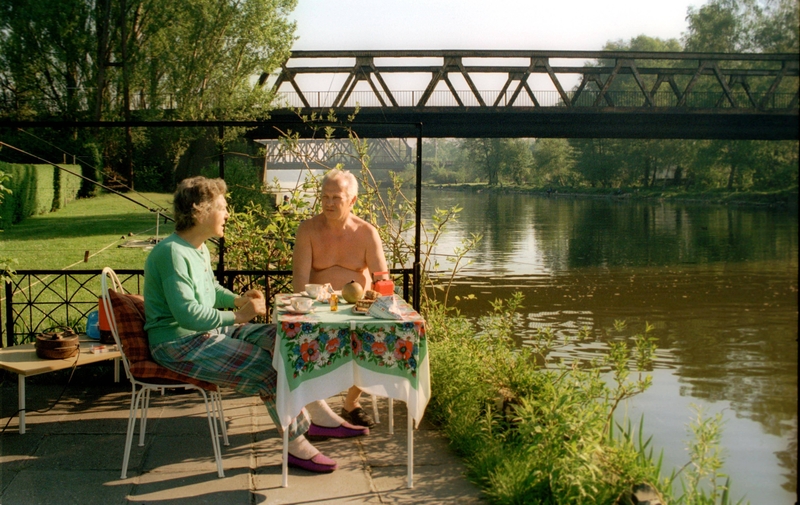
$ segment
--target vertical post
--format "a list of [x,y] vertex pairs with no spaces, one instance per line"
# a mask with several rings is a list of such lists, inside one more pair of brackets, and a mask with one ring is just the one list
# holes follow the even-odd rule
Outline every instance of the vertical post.
[[[224,145],[224,126],[220,124],[218,127],[219,155],[218,162],[218,167],[219,178],[224,179],[225,174]],[[225,269],[224,264],[225,242],[224,236],[219,238],[218,253],[219,258],[217,270],[217,279],[220,284],[224,286],[224,273]]]
[[11,282],[4,282],[5,287],[6,319],[6,346],[9,347],[15,345],[14,330],[12,313],[13,305],[13,291]]
[[421,287],[421,266],[420,261],[421,239],[421,199],[422,193],[421,189],[422,177],[422,125],[421,121],[418,125],[418,130],[416,148],[416,196],[415,209],[416,213],[415,234],[414,268],[413,297],[413,306],[415,310],[419,311],[420,307]]

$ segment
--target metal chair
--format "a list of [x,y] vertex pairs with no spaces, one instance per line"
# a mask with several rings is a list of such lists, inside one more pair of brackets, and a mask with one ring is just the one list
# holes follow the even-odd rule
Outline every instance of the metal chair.
[[[220,392],[216,385],[176,373],[163,367],[151,359],[146,332],[144,330],[144,317],[143,296],[126,294],[115,272],[107,266],[102,271],[101,279],[102,303],[115,342],[119,349],[126,374],[132,386],[131,400],[121,478],[127,478],[127,470],[137,414],[141,413],[139,440],[139,446],[143,446],[151,391],[173,389],[196,390],[203,396],[218,474],[220,478],[224,477],[219,438],[219,431],[221,431],[225,447],[229,445]],[[218,432],[217,421],[220,427]]]

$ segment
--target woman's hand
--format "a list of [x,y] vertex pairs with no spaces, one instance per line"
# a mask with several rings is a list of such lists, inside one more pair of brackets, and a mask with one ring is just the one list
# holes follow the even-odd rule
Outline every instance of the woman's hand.
[[249,322],[249,321],[258,316],[266,316],[266,302],[263,296],[259,297],[251,297],[245,296],[237,298],[237,300],[244,299],[245,303],[235,313],[235,323],[237,324]]
[[252,289],[246,292],[241,296],[235,298],[234,303],[235,307],[240,308],[244,307],[250,299],[259,299],[264,300],[265,298],[262,292],[258,290]]

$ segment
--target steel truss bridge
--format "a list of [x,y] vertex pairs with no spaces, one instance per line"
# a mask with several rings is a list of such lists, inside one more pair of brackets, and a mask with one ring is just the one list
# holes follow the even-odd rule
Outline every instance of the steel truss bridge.
[[[317,136],[300,117],[315,114],[325,119],[331,111],[339,121],[358,111],[350,125],[360,137],[384,138],[417,136],[421,130],[424,137],[532,137],[794,139],[798,139],[798,54],[738,54],[582,51],[417,50],[413,51],[295,51],[272,84],[282,108],[271,112],[271,121],[306,137]],[[253,136],[264,139],[280,137],[279,128],[265,125]]]
[[[259,140],[265,147],[265,170],[297,169],[328,169],[340,163],[344,169],[361,170],[361,157],[354,143],[347,139],[299,139],[289,147],[285,142],[277,140]],[[400,171],[415,162],[414,151],[415,147],[405,138],[373,139],[366,143],[366,156],[368,157],[370,170],[387,170]]]

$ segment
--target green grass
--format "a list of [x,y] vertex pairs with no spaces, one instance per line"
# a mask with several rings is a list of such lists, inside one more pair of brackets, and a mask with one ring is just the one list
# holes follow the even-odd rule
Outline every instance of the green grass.
[[[12,258],[17,261],[12,265],[15,270],[78,269],[98,270],[107,265],[116,269],[142,269],[147,253],[143,248],[119,247],[130,240],[143,240],[156,236],[156,214],[120,196],[113,194],[104,194],[94,198],[76,200],[57,212],[31,217],[20,223],[0,232],[0,258]],[[171,216],[172,194],[144,193],[132,193],[125,195],[153,209],[166,209]],[[162,217],[158,229],[160,238],[168,235],[174,228],[172,222],[165,223]],[[89,251],[89,260],[84,262],[85,251]]]

